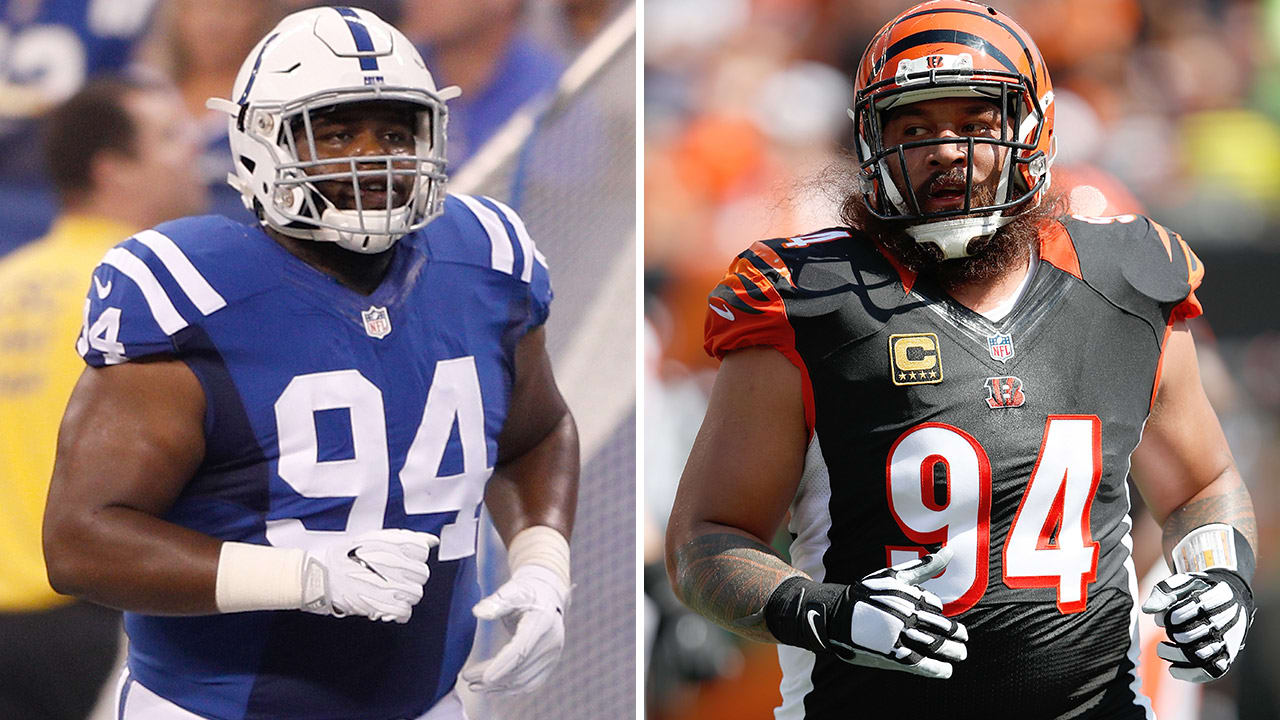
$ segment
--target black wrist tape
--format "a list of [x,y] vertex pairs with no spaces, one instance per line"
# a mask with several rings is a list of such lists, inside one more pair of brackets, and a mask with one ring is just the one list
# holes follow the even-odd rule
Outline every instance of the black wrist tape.
[[819,583],[803,577],[792,577],[784,581],[774,590],[766,604],[764,612],[767,627],[779,642],[817,652],[830,650],[827,640],[829,627],[845,603],[847,586],[829,583]]
[[1256,567],[1256,560],[1254,551],[1242,532],[1233,527],[1233,532],[1238,574],[1244,579],[1247,585],[1252,582]]

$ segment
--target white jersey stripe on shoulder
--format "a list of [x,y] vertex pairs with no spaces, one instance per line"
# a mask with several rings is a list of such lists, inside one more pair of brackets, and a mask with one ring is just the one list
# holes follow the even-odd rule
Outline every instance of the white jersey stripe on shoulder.
[[107,252],[102,262],[116,268],[133,281],[140,289],[153,317],[164,333],[171,335],[189,325],[176,309],[149,267],[144,262],[124,248],[116,247]]
[[491,268],[510,274],[514,274],[514,248],[505,228],[496,212],[485,206],[473,197],[466,195],[453,195],[460,201],[475,215],[487,233],[491,246]]
[[796,239],[803,239],[811,241],[823,241],[836,239],[848,236],[848,231],[842,230],[827,230],[796,236]]
[[804,235],[790,237],[782,246],[786,248],[802,248],[810,245],[823,243],[850,236],[847,231],[839,230],[831,230],[827,231],[821,231]]
[[204,315],[208,315],[226,306],[226,300],[213,288],[182,251],[169,237],[155,230],[146,230],[137,234],[133,237],[153,251],[168,270],[193,303]]
[[540,254],[536,254],[536,247],[523,222],[514,210],[505,204],[491,197],[485,196],[485,198],[497,206],[515,230],[520,244],[524,260],[521,278],[525,283],[531,282],[534,258],[538,260],[546,267],[545,258],[541,258]]

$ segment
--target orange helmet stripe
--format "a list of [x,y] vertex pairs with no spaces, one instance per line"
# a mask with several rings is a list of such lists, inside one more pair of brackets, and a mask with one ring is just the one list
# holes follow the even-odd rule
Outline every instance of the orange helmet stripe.
[[906,36],[897,41],[887,49],[882,57],[884,63],[908,50],[933,43],[944,43],[961,46],[970,49],[977,50],[993,58],[1011,72],[1021,71],[1003,51],[978,35],[954,29],[929,29]]
[[[944,30],[975,36],[982,44],[961,43],[976,49],[995,48],[1000,55],[990,55],[1012,72],[1025,72],[1032,80],[1033,87],[1038,88],[1040,80],[1029,37],[1024,37],[1024,32],[992,15],[963,7],[941,7],[925,9],[902,17],[888,28],[887,36],[894,37],[900,25],[903,32],[911,34],[896,41],[874,66],[873,74],[879,75],[886,63],[899,53],[923,42],[904,47],[896,47],[911,35],[922,35],[939,29],[937,21],[943,18],[928,17],[948,13]],[[1016,41],[1019,48],[1000,49],[988,36],[992,28],[988,23],[995,24]],[[1025,61],[1026,68],[1018,69],[1017,61]]]

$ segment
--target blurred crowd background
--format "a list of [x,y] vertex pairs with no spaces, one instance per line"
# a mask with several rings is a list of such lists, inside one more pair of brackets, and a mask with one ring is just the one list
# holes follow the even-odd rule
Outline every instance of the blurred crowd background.
[[[700,422],[716,364],[701,351],[705,297],[735,255],[759,238],[789,236],[839,224],[834,204],[849,191],[848,141],[853,71],[867,43],[884,22],[915,3],[910,0],[646,0],[644,38],[645,216],[645,507],[647,711],[650,718],[768,718],[779,697],[774,647],[741,642],[685,611],[670,593],[661,563],[663,530],[684,460]],[[1069,189],[1073,212],[1092,216],[1143,211],[1182,234],[1207,266],[1201,297],[1207,320],[1195,326],[1205,383],[1258,509],[1262,537],[1256,589],[1260,611],[1239,669],[1200,692],[1167,688],[1165,718],[1280,718],[1276,657],[1280,656],[1280,291],[1280,3],[1276,0],[1005,0],[996,4],[1036,37],[1053,79],[1059,147],[1053,183]],[[1153,559],[1159,535],[1153,523],[1139,522],[1135,534]]]
[[[190,205],[244,219],[251,219],[224,177],[232,167],[226,148],[226,119],[204,108],[206,97],[227,96],[243,59],[266,31],[289,12],[324,4],[310,0],[0,0],[0,256],[45,233],[61,204],[49,176],[40,137],[40,118],[96,78],[117,75],[150,78],[173,86],[184,112],[182,127],[174,128],[174,142],[197,142],[196,162],[184,164],[197,173],[205,189],[189,199]],[[435,0],[423,3],[400,0],[368,0],[348,5],[367,8],[401,28],[424,55],[439,87],[455,84],[465,89],[458,103],[450,103],[450,169],[457,170],[506,118],[526,101],[552,88],[566,65],[622,3],[605,0]]]
[[[533,117],[538,122],[471,179],[464,192],[484,192],[515,205],[552,265],[558,308],[552,316],[549,348],[559,371],[575,372],[600,345],[627,356],[613,367],[623,380],[578,371],[565,395],[576,412],[602,383],[617,396],[615,414],[587,413],[599,426],[584,430],[581,500],[574,572],[592,599],[577,602],[567,633],[577,656],[612,664],[618,672],[599,674],[612,693],[585,682],[571,689],[593,693],[595,705],[562,691],[541,695],[546,712],[511,710],[521,717],[586,717],[632,707],[634,692],[624,659],[633,656],[634,626],[625,618],[616,633],[624,640],[606,652],[580,648],[601,630],[600,616],[621,617],[633,608],[633,471],[604,473],[599,468],[634,468],[634,326],[620,326],[622,341],[602,333],[583,338],[586,313],[600,293],[599,277],[576,270],[571,260],[588,231],[610,230],[610,240],[592,245],[634,258],[635,36],[634,3],[627,0],[363,0],[325,4],[308,0],[0,0],[0,349],[0,572],[0,719],[83,720],[98,699],[119,654],[119,614],[52,593],[45,578],[39,533],[59,420],[82,365],[74,351],[89,274],[107,249],[140,230],[184,215],[215,213],[256,224],[225,177],[231,170],[226,117],[204,108],[207,97],[228,97],[242,62],[265,33],[288,13],[317,5],[338,4],[369,9],[396,26],[419,48],[439,87],[459,85],[463,95],[449,103],[448,170],[455,179],[513,115]],[[579,193],[584,209],[547,196],[545,186],[591,177],[597,194]],[[572,96],[557,91],[569,67],[578,67]],[[573,65],[587,47],[597,48],[594,70]],[[601,54],[598,41],[607,31],[620,38]],[[115,717],[105,698],[93,717]],[[587,708],[586,715],[562,712],[566,702]],[[557,232],[570,216],[580,232]],[[589,131],[572,130],[571,122],[590,122]],[[576,155],[563,148],[574,131]],[[599,565],[617,572],[590,572]],[[616,539],[601,543],[592,533]]]

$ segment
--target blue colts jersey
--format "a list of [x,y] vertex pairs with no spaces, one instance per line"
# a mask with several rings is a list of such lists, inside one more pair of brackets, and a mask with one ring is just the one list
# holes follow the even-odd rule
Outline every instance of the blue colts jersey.
[[369,297],[350,290],[293,256],[259,229],[215,216],[182,219],[138,234],[109,251],[93,274],[78,350],[91,366],[105,366],[159,353],[180,358],[194,371],[207,397],[205,458],[164,519],[225,540],[309,549],[379,528],[404,528],[439,535],[424,596],[407,626],[283,611],[163,618],[127,612],[130,672],[145,687],[195,713],[219,719],[284,718],[377,720],[416,717],[450,690],[471,646],[476,622],[469,611],[478,598],[474,553],[484,485],[497,459],[497,438],[508,409],[517,343],[530,330],[546,321],[551,295],[546,265],[515,213],[492,199],[450,196],[443,216],[396,243],[387,277]]

